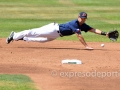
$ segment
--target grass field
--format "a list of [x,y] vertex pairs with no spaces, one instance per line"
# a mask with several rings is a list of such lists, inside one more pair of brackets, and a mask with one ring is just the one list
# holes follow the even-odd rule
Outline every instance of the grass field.
[[4,74],[0,74],[0,90],[38,90],[34,87],[36,86],[34,85],[32,80],[28,77],[24,75],[14,75]]
[[[101,29],[101,30],[105,31],[109,31],[113,29],[114,28],[120,29],[120,12],[120,4],[119,6],[120,0],[102,0],[98,1],[94,0],[71,0],[34,0],[0,0],[0,37],[7,37],[12,30],[17,32],[18,31],[39,27],[55,21],[56,22],[60,23],[64,23],[77,18],[79,12],[84,11],[88,13],[88,20],[85,22],[95,28]],[[110,40],[104,37],[99,36],[94,34],[89,33],[85,34],[83,31],[83,36],[84,36],[86,41],[92,41],[109,42]],[[70,37],[58,38],[61,40],[79,40],[74,35]],[[117,41],[120,42],[120,40]]]
[[[16,32],[28,29],[36,28],[47,24],[52,23],[50,22],[64,23],[77,18],[79,12],[84,11],[88,13],[88,19],[86,22],[86,23],[95,28],[97,28],[107,32],[113,29],[118,29],[120,32],[120,0],[0,0],[0,38],[5,38],[9,35],[11,31],[15,31]],[[29,77],[22,75],[16,75],[0,74],[0,90],[36,90],[36,89],[33,82]],[[84,37],[87,42],[111,42],[109,39],[103,36],[92,34],[94,33],[86,33],[82,32],[82,33]],[[74,35],[72,35],[72,36],[60,38],[57,39],[59,40],[78,40],[76,36]],[[117,42],[120,42],[120,40],[119,38]]]

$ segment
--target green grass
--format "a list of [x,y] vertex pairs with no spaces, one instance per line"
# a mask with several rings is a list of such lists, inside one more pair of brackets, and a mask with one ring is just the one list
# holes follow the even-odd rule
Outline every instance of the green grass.
[[34,83],[33,82],[28,76],[22,75],[18,75],[4,74],[0,74],[0,90],[37,90],[35,87]]
[[[50,1],[46,0],[0,0],[0,37],[2,37],[6,38],[12,30],[13,31],[17,31],[15,32],[21,31],[26,29],[30,29],[42,26],[52,22],[64,23],[77,18],[79,12],[84,11],[88,13],[88,20],[85,22],[88,24],[93,27],[107,32],[113,29],[114,28],[118,28],[116,29],[120,30],[120,8],[119,10],[120,7],[119,2],[120,4],[120,0],[48,0]],[[89,33],[87,33],[85,34],[84,32],[82,33],[86,41],[92,41],[107,42],[111,42],[108,38],[102,37],[101,36]],[[76,36],[74,35],[67,37],[59,38],[59,40],[78,40]],[[120,42],[120,39],[118,39],[118,42]]]

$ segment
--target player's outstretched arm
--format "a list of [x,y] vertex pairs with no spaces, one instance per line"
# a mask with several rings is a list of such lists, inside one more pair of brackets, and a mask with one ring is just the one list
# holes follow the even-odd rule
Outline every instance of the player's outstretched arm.
[[83,37],[81,34],[78,34],[76,33],[77,36],[80,41],[85,47],[87,49],[92,50],[93,48],[88,46]]
[[108,37],[108,33],[106,32],[104,32],[98,29],[92,29],[88,31],[92,32],[96,34],[103,35]]
[[96,34],[102,35],[107,37],[111,40],[113,41],[117,41],[117,40],[119,36],[119,34],[118,30],[113,30],[108,32],[104,32],[98,29],[92,29],[88,31],[95,33]]

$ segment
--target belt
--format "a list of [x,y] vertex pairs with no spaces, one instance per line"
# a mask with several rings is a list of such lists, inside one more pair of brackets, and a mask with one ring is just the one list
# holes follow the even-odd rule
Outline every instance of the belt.
[[61,31],[57,31],[60,36],[63,37],[63,35],[59,32]]
[[[59,30],[57,31],[60,36],[63,37],[63,36],[60,32]],[[58,25],[55,21],[54,24],[54,25],[57,24]]]

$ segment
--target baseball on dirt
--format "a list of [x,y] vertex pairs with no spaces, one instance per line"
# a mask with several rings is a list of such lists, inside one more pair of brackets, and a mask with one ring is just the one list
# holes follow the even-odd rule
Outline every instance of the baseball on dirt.
[[101,47],[104,47],[105,45],[106,44],[101,44]]

